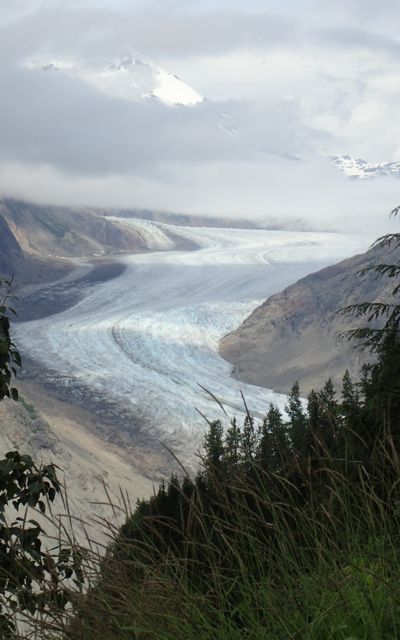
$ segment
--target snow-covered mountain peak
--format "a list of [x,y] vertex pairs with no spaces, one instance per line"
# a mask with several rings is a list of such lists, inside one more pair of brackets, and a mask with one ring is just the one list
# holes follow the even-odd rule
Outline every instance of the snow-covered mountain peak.
[[347,154],[343,155],[333,155],[329,156],[330,160],[337,165],[339,169],[349,177],[355,179],[369,179],[381,176],[393,176],[400,177],[400,161],[376,163],[370,163],[360,158],[359,158]]
[[150,95],[158,98],[165,103],[170,104],[188,106],[192,106],[203,102],[204,98],[200,94],[187,84],[182,81],[174,74],[169,73],[158,67],[153,66],[157,82],[156,86]]
[[168,72],[150,61],[146,61],[131,54],[116,59],[116,60],[97,76],[97,85],[108,92],[120,95],[124,97],[134,97],[146,98],[150,97],[157,98],[165,104],[191,106],[201,102],[205,99],[190,86],[181,80],[174,74]]
[[173,74],[151,62],[129,53],[110,62],[103,59],[89,62],[80,59],[30,60],[24,63],[25,68],[38,69],[48,72],[56,71],[65,73],[71,77],[80,79],[111,95],[137,101],[142,99],[155,98],[168,105],[174,105],[193,106],[202,102],[204,98],[197,91]]

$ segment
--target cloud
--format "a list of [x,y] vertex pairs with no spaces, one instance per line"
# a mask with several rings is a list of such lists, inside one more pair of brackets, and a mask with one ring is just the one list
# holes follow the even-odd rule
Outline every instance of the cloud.
[[0,131],[1,145],[0,158],[54,165],[71,173],[97,174],[133,171],[140,173],[170,160],[188,162],[192,156],[202,161],[229,156],[232,152],[230,139],[218,131],[216,120],[216,108],[208,103],[195,110],[169,108],[154,100],[132,102],[124,99],[111,97],[78,80],[72,80],[62,74],[3,67],[0,71],[0,83],[4,90],[1,108]]
[[[0,22],[0,143],[0,191],[62,203],[155,207],[173,210],[261,216],[268,214],[295,215],[299,212],[310,219],[341,220],[354,208],[373,221],[378,212],[398,202],[400,183],[393,179],[360,186],[347,181],[323,158],[330,153],[353,153],[371,161],[396,160],[400,155],[400,80],[397,72],[400,44],[395,27],[400,8],[393,0],[378,3],[341,0],[323,7],[318,0],[288,0],[282,7],[275,1],[250,0],[246,3],[220,0],[63,0],[3,0]],[[129,100],[103,91],[90,80],[90,73],[101,74],[114,59],[128,50],[177,74],[208,99],[190,108],[167,106],[154,99]],[[28,61],[44,62],[62,58],[77,61],[77,72],[44,72],[25,68]]]
[[0,125],[0,160],[6,160],[52,165],[59,169],[78,174],[157,173],[163,165],[184,163],[188,172],[192,164],[224,161],[228,163],[245,160],[259,162],[268,155],[294,158],[312,149],[313,134],[318,139],[319,134],[303,126],[293,103],[283,100],[270,101],[265,107],[249,102],[228,101],[224,103],[203,102],[192,108],[169,107],[154,99],[132,101],[113,97],[79,80],[73,79],[62,73],[2,66],[0,70],[0,84],[3,89]]
[[393,178],[371,181],[354,181],[347,179],[327,162],[289,163],[282,159],[260,166],[250,162],[193,164],[189,172],[181,172],[182,166],[171,166],[161,175],[144,175],[74,176],[50,167],[17,163],[0,166],[0,185],[7,183],[9,195],[46,203],[76,206],[151,208],[164,211],[266,220],[271,217],[302,218],[318,226],[375,235],[398,226],[398,222],[391,222],[387,215],[400,198],[399,181]]
[[[58,49],[68,53],[76,53],[77,48],[89,56],[94,53],[98,56],[102,49],[108,53],[117,47],[132,46],[145,55],[194,55],[217,54],[239,49],[268,48],[292,41],[301,25],[288,16],[281,16],[273,12],[250,13],[233,11],[228,9],[215,9],[202,13],[166,3],[148,3],[147,7],[105,6],[85,6],[85,2],[78,8],[67,4],[45,3],[39,9],[29,11],[4,29],[1,35],[0,50],[4,55],[27,54],[31,51]],[[16,38],[22,36],[19,43],[22,49],[16,50]]]

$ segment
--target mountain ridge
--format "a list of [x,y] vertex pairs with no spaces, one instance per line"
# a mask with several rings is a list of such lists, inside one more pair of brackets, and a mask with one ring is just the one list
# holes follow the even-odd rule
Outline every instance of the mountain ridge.
[[134,230],[117,225],[92,211],[73,208],[45,206],[3,197],[0,201],[0,274],[8,276],[15,274],[20,283],[54,280],[66,274],[75,267],[77,258],[95,257],[129,251],[147,250],[144,238]]
[[337,342],[339,334],[357,324],[354,320],[338,315],[338,311],[345,306],[367,300],[375,301],[387,299],[392,286],[372,273],[357,278],[359,270],[377,263],[400,259],[399,248],[389,249],[372,248],[366,252],[345,260],[302,278],[279,293],[270,297],[261,305],[233,332],[224,337],[220,343],[220,355],[233,365],[232,376],[244,382],[273,389],[286,394],[295,381],[299,381],[303,392],[308,392],[314,387],[318,387],[328,371],[335,383],[339,384],[346,367],[356,378],[360,372],[360,352],[347,342]]
[[76,57],[65,57],[50,59],[43,57],[25,60],[22,66],[33,71],[37,70],[48,73],[62,73],[73,79],[79,79],[110,95],[117,96],[131,100],[156,100],[168,106],[177,107],[181,106],[190,107],[200,104],[204,101],[204,97],[188,84],[183,81],[176,75],[167,71],[153,62],[129,51],[122,55],[109,60],[100,57],[94,60],[87,60]]

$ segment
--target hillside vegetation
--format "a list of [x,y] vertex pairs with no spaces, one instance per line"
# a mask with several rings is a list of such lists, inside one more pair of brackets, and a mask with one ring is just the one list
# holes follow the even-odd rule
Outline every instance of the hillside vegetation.
[[[275,406],[270,406],[263,422],[257,426],[249,415],[242,426],[234,422],[224,431],[220,422],[210,424],[201,469],[195,479],[173,477],[167,485],[161,485],[151,500],[140,502],[133,516],[129,518],[110,548],[108,557],[100,564],[100,575],[86,598],[78,605],[74,619],[66,623],[65,638],[90,639],[101,633],[104,639],[185,639],[189,638],[308,639],[395,639],[400,635],[400,578],[399,519],[398,396],[389,413],[384,412],[388,398],[378,393],[373,374],[366,374],[361,389],[357,391],[346,373],[341,397],[337,399],[330,381],[310,396],[307,411],[303,411],[295,385],[288,399],[288,420],[283,418]],[[397,369],[396,391],[398,395],[400,377]]]

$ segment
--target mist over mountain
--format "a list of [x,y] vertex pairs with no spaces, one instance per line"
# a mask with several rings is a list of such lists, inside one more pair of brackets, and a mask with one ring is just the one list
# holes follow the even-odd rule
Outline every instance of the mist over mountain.
[[126,52],[126,55],[109,60],[102,58],[95,60],[86,60],[80,57],[72,57],[56,59],[29,59],[24,62],[25,68],[51,73],[58,73],[63,74],[73,79],[80,79],[110,95],[134,101],[153,99],[167,105],[191,106],[201,103],[204,99],[200,94],[173,74],[166,71],[152,62],[143,60],[132,52]]
[[[386,225],[385,214],[399,201],[399,184],[395,178],[398,155],[397,89],[392,24],[379,15],[377,22],[370,20],[369,13],[338,3],[328,13],[308,6],[312,0],[302,0],[305,10],[279,8],[277,13],[252,1],[246,7],[218,2],[214,11],[207,3],[196,6],[152,3],[146,11],[143,4],[96,2],[66,4],[27,0],[25,7],[9,6],[0,20],[0,78],[2,89],[0,128],[0,191],[11,198],[68,206],[162,210],[197,216],[234,217],[238,219],[301,218],[311,227],[354,229],[360,216],[371,231]],[[384,175],[386,180],[348,180],[346,174],[353,176]],[[302,18],[312,14],[313,20],[306,28]],[[379,66],[379,79],[373,70]]]

